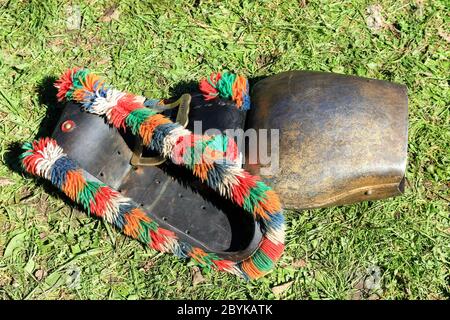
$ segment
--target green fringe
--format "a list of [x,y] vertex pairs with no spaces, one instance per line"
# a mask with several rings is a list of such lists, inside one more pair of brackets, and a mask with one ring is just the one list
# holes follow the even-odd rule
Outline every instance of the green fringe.
[[265,200],[267,197],[266,192],[271,189],[262,181],[257,181],[255,187],[253,187],[250,191],[248,196],[244,199],[243,208],[249,212],[253,212],[255,206],[261,201]]
[[21,160],[28,156],[33,155],[33,151],[28,151],[33,149],[32,143],[28,142],[27,142],[23,144],[21,148],[27,152],[23,152],[19,157]]
[[101,183],[92,181],[87,181],[85,187],[78,193],[77,198],[77,202],[79,202],[88,213],[89,217],[91,213],[90,210],[90,201],[94,199],[97,192],[100,187],[105,185]]
[[88,69],[79,69],[72,77],[72,82],[73,84],[71,89],[67,91],[66,96],[67,100],[73,100],[73,92],[77,89],[83,89],[83,86],[82,81],[85,81],[86,77],[90,72]]
[[228,140],[228,136],[224,135],[215,135],[208,142],[207,140],[206,146],[212,149],[213,150],[224,152],[227,150]]
[[227,72],[224,72],[218,82],[216,88],[219,92],[220,97],[225,98],[232,98],[233,93],[232,91],[232,87],[235,80],[237,76],[235,74]]
[[197,141],[196,142],[193,147],[188,148],[183,156],[184,165],[188,168],[192,170],[195,164],[196,164],[200,163],[201,159],[202,156],[209,140],[203,139]]
[[255,265],[259,270],[267,272],[267,271],[271,270],[274,266],[274,264],[272,260],[261,250],[257,250],[253,256],[252,257],[253,261]]
[[207,267],[205,268],[211,269],[214,265],[213,261],[216,260],[220,260],[220,259],[217,255],[213,253],[209,253],[208,255],[204,256],[201,262],[196,260],[196,264],[203,268]]
[[151,116],[156,114],[156,112],[148,108],[141,108],[133,110],[127,117],[125,121],[127,125],[128,126],[132,129],[131,130],[134,135],[138,135],[140,127],[145,120],[146,120]]

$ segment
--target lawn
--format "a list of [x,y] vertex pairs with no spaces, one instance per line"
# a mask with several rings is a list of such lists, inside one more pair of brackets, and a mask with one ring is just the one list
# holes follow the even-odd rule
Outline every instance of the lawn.
[[[449,55],[450,38],[448,1],[405,0],[285,1],[237,1],[100,1],[0,0],[0,299],[371,299],[448,299],[450,295],[450,223],[449,214],[450,160]],[[409,98],[409,143],[406,193],[400,197],[348,206],[286,213],[288,227],[285,253],[275,270],[260,280],[247,282],[228,274],[196,270],[191,263],[145,248],[102,222],[91,218],[64,202],[59,193],[20,172],[14,152],[16,145],[49,132],[45,126],[57,104],[49,83],[70,66],[85,66],[104,76],[118,88],[151,97],[166,97],[180,93],[180,84],[197,80],[215,70],[227,69],[252,77],[299,69],[334,72],[392,81],[407,85]]]

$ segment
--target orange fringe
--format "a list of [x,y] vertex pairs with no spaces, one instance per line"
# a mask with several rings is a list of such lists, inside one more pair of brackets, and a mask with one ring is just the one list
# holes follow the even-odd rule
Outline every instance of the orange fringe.
[[141,209],[135,208],[129,212],[124,215],[124,218],[125,222],[123,230],[124,234],[133,238],[137,238],[139,234],[140,230],[140,222],[142,221],[146,222],[150,222],[151,220]]
[[84,90],[86,90],[90,92],[96,92],[95,85],[97,82],[97,90],[103,83],[104,85],[104,81],[99,76],[95,74],[90,73],[86,75],[86,77],[85,81],[81,81],[82,84],[84,88]]
[[151,116],[140,126],[139,133],[143,140],[143,143],[146,145],[150,144],[153,134],[154,130],[160,125],[166,124],[171,122],[168,118],[161,114],[156,114],[152,116]]
[[233,83],[232,90],[233,94],[232,98],[236,103],[236,104],[239,108],[242,106],[243,102],[243,91],[244,93],[247,87],[247,82],[245,77],[238,75],[236,78],[235,82]]
[[259,270],[255,265],[251,257],[242,262],[242,269],[251,279],[255,279],[260,277],[265,274]]
[[206,254],[202,249],[195,247],[189,254],[190,257],[194,259],[200,263],[202,263],[204,262],[203,257],[207,256],[207,252]]
[[261,205],[261,202],[254,206],[253,213],[254,215],[259,216],[264,219],[267,220],[269,219],[269,217],[267,213],[266,213],[264,209]]
[[213,164],[205,161],[200,162],[202,163],[196,164],[194,165],[194,169],[193,171],[194,175],[200,178],[202,182],[206,180],[208,175],[208,171],[212,168]]
[[266,193],[267,198],[260,202],[260,207],[261,205],[262,209],[270,213],[273,213],[281,211],[281,203],[278,196],[275,192],[274,190],[268,190]]
[[269,218],[268,214],[265,212],[273,213],[281,211],[281,204],[278,195],[272,190],[268,190],[266,193],[266,198],[262,200],[256,205],[255,206],[253,210],[253,214],[261,217],[266,220],[270,219]]
[[67,172],[65,181],[62,187],[63,192],[71,199],[74,201],[76,201],[77,196],[80,191],[85,187],[86,183],[81,170],[71,170]]
[[84,88],[80,89],[75,89],[72,95],[74,100],[78,102],[82,102],[84,100],[85,92]]

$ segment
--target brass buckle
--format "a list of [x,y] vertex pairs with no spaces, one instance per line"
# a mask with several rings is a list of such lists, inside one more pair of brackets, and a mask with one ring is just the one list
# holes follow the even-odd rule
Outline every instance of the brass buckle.
[[[191,98],[191,94],[183,94],[178,100],[172,103],[163,105],[157,106],[153,109],[158,112],[162,112],[166,110],[172,109],[176,107],[179,107],[176,119],[176,122],[186,128],[189,121],[189,113]],[[130,162],[132,166],[156,166],[163,163],[167,160],[161,156],[149,157],[142,157],[143,146],[140,137],[136,144],[136,147],[133,152]]]

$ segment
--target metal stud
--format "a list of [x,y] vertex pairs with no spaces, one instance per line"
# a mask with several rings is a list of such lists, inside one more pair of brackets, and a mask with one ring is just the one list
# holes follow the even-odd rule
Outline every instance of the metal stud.
[[76,126],[75,122],[71,120],[67,120],[63,122],[61,126],[61,130],[66,133],[69,132],[71,132]]

